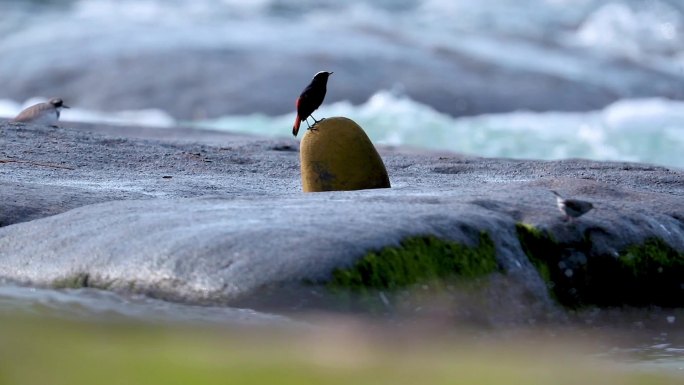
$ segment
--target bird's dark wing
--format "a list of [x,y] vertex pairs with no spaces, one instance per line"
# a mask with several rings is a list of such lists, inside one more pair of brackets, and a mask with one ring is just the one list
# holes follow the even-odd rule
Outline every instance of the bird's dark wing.
[[297,113],[301,119],[306,119],[315,109],[311,109],[311,105],[312,93],[313,93],[311,85],[308,85],[302,92],[296,103],[297,107]]

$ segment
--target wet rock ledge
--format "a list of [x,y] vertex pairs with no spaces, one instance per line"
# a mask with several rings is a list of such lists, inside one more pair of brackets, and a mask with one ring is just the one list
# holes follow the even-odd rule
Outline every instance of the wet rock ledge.
[[[187,129],[160,129],[63,123],[60,129],[0,122],[0,278],[30,285],[61,287],[93,287],[191,302],[243,303],[262,295],[265,289],[295,285],[353,292],[389,291],[426,281],[470,279],[495,275],[518,281],[535,300],[571,306],[653,305],[684,306],[684,171],[643,164],[579,160],[547,161],[476,158],[454,154],[422,153],[405,149],[379,148],[391,178],[392,189],[302,194],[301,190],[297,142]],[[572,224],[563,221],[550,188],[571,197],[592,201],[597,208]]]

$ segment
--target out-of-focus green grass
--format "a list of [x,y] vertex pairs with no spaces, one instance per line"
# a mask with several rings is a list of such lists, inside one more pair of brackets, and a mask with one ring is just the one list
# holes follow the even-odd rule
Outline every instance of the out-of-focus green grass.
[[513,341],[494,343],[459,342],[457,338],[409,338],[405,335],[377,337],[372,330],[331,325],[313,330],[294,330],[240,329],[78,322],[32,317],[16,317],[0,316],[0,384],[69,384],[97,384],[102,385],[125,384],[345,384],[401,385],[428,384],[508,385],[517,384],[681,384],[684,379],[614,367],[584,354],[576,346],[569,347],[558,341],[548,345],[519,344]]

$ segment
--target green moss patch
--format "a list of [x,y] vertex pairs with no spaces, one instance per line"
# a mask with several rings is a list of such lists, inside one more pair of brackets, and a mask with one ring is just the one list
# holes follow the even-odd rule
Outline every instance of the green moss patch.
[[649,239],[644,244],[632,246],[626,249],[618,258],[620,267],[619,272],[620,276],[624,278],[625,283],[618,290],[623,291],[632,297],[637,304],[650,304],[650,298],[657,298],[657,305],[674,307],[684,306],[684,253],[679,253],[660,239]]
[[586,236],[579,242],[564,245],[558,242],[547,232],[526,224],[517,224],[517,233],[523,250],[546,282],[551,294],[564,306],[576,308],[589,305],[608,306],[647,306],[652,305],[670,307],[684,307],[684,254],[678,252],[660,239],[648,239],[644,243],[630,246],[617,255],[598,255],[593,252],[590,236]]
[[89,274],[85,273],[79,273],[72,276],[69,276],[56,281],[51,285],[55,288],[60,289],[76,289],[81,288],[90,287],[89,282],[90,278]]
[[432,236],[415,237],[407,238],[397,247],[388,247],[376,252],[370,252],[349,268],[335,270],[327,286],[337,289],[348,289],[361,292],[369,290],[392,290],[406,288],[419,283],[433,281],[453,277],[466,277],[471,278],[483,276],[498,270],[498,265],[496,261],[494,244],[488,234],[482,233],[477,247],[469,247],[453,242],[442,240]]
[[548,259],[543,256],[556,255],[559,253],[559,247],[552,237],[544,233],[533,226],[527,224],[519,223],[516,228],[520,243],[525,253],[531,262],[539,272],[542,277],[549,287],[553,287],[553,278],[551,275],[551,268]]

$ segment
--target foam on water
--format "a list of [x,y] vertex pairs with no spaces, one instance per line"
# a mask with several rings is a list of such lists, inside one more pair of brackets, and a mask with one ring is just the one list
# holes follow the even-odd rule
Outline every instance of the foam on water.
[[[39,58],[36,48],[54,57],[62,52],[54,44],[54,31],[59,31],[61,47],[77,49],[80,57],[60,56],[60,62],[91,56],[104,57],[123,52],[134,54],[143,51],[186,48],[256,48],[268,51],[287,51],[324,52],[334,55],[374,54],[395,55],[399,49],[406,56],[412,48],[440,44],[495,60],[503,60],[500,38],[507,38],[506,50],[515,66],[546,66],[546,54],[562,47],[581,47],[590,50],[588,54],[682,64],[679,54],[684,48],[684,18],[681,11],[662,0],[647,1],[627,0],[606,3],[602,0],[452,0],[354,1],[264,0],[255,1],[219,0],[97,0],[80,0],[67,2],[55,2],[51,7],[41,3],[13,2],[14,6],[0,4],[0,12],[7,16],[0,20],[0,32],[6,32],[0,39],[0,48],[4,52],[31,50],[33,57]],[[550,66],[558,66],[557,57],[550,55]],[[496,50],[490,49],[493,40]]]
[[[44,70],[46,63],[62,65],[67,75],[87,64],[164,51],[200,49],[236,52],[253,50],[288,53],[297,52],[323,58],[326,64],[358,57],[382,57],[397,61],[423,61],[433,63],[420,68],[437,71],[445,68],[439,52],[455,53],[476,62],[493,63],[504,68],[548,76],[628,96],[639,86],[644,74],[661,73],[684,79],[684,14],[679,6],[664,0],[480,0],[352,0],[348,1],[278,0],[239,1],[235,0],[75,0],[47,2],[41,1],[0,2],[0,52],[4,53],[0,71]],[[549,159],[570,157],[638,161],[684,167],[682,103],[662,98],[619,101],[601,110],[572,113],[523,111],[456,118],[392,92],[379,91],[361,106],[345,102],[325,105],[316,116],[347,116],[359,122],[376,143],[449,150],[477,155]],[[272,116],[253,114],[190,123],[198,126],[276,136],[288,135],[295,115]],[[177,124],[167,111],[149,110],[106,113],[76,109],[64,111],[63,120],[168,126]],[[0,99],[0,116],[11,117],[26,105]],[[625,69],[606,71],[606,64],[622,60],[637,64],[645,70]],[[363,73],[347,78],[349,82],[365,82]],[[662,95],[684,95],[684,81],[681,94],[664,89]],[[174,92],[201,92],[191,86]],[[54,32],[59,31],[59,46],[55,45]],[[345,87],[354,88],[360,84],[348,83]]]
[[683,33],[684,24],[681,13],[670,4],[655,1],[650,3],[648,7],[643,5],[637,6],[630,6],[624,3],[614,2],[603,5],[589,16],[578,29],[577,36],[579,42],[586,45],[615,51],[631,57],[638,57],[648,53],[665,53],[674,49],[678,49],[681,43],[677,38]]
[[[430,107],[389,91],[376,92],[365,104],[355,106],[345,101],[322,106],[314,115],[318,118],[329,116],[346,116],[356,121],[364,128],[375,143],[387,145],[400,145],[452,151],[483,156],[543,159],[584,158],[603,160],[635,161],[684,167],[684,103],[660,98],[619,101],[599,111],[575,113],[549,112],[541,113],[524,111],[457,118],[436,111]],[[259,114],[244,116],[229,116],[218,119],[191,123],[200,127],[274,136],[287,136],[294,121],[294,114],[272,117]]]

